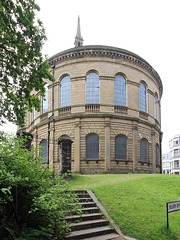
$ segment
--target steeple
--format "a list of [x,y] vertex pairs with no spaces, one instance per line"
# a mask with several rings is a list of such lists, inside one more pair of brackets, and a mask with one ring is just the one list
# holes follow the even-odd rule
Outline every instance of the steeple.
[[75,44],[74,42],[75,47],[79,47],[83,45],[83,41],[84,41],[81,35],[80,22],[80,18],[78,15],[78,19],[77,32],[75,39]]

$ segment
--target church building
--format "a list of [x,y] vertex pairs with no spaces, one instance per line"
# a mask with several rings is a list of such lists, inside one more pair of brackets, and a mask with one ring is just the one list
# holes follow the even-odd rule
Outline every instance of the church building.
[[[32,148],[42,147],[43,164],[55,169],[56,172],[63,172],[64,161],[68,161],[69,167],[73,173],[151,173],[149,172],[157,173],[161,172],[161,100],[163,87],[160,77],[150,64],[142,58],[134,53],[120,48],[98,45],[91,45],[83,46],[83,40],[80,29],[80,20],[78,17],[78,24],[74,47],[63,51],[49,58],[50,70],[55,78],[55,82],[46,81],[46,94],[44,99],[42,99],[42,107],[41,112],[32,111],[27,113],[25,131],[33,134]],[[64,152],[68,154],[64,158]],[[40,98],[40,93],[36,93]]]

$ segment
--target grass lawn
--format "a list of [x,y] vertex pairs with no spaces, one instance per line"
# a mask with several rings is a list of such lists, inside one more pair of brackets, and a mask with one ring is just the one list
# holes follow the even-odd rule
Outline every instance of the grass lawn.
[[180,211],[174,212],[169,214],[169,232],[167,229],[166,206],[166,202],[180,200],[180,176],[170,175],[144,174],[126,174],[128,175],[121,174],[93,175],[78,175],[74,174],[68,181],[70,189],[81,189],[92,190],[98,199],[106,209],[109,214],[120,228],[123,234],[141,240],[146,240],[150,239],[157,240],[180,240]]

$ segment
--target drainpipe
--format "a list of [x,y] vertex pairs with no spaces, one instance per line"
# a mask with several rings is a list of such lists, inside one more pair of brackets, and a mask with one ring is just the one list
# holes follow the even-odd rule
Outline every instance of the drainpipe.
[[[52,83],[52,113],[50,117],[48,119],[48,155],[47,168],[49,168],[49,149],[50,135],[50,120],[54,115],[54,80]],[[52,75],[54,78],[54,71],[55,65],[51,65],[52,71]]]

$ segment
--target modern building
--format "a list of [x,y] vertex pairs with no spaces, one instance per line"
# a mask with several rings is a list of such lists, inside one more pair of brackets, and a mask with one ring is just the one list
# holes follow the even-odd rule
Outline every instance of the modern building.
[[169,152],[170,168],[170,174],[173,174],[180,175],[180,134],[175,136],[169,141],[169,148],[170,152]]
[[42,145],[42,150],[41,154],[44,158],[45,165],[52,166],[57,171],[61,171],[62,161],[60,145],[60,139],[68,139],[72,141],[71,150],[71,168],[72,172],[91,173],[115,173],[148,172],[160,173],[162,168],[161,155],[161,108],[160,104],[163,88],[161,80],[158,74],[149,63],[135,53],[120,48],[97,45],[83,46],[83,40],[81,35],[79,18],[78,23],[77,34],[75,40],[75,47],[56,54],[48,60],[52,73],[56,80],[54,84],[46,80],[46,95],[42,102],[42,108],[41,112],[28,112],[26,118],[26,125],[24,131],[31,133],[33,136],[33,145],[35,149]]
[[170,174],[170,165],[169,154],[165,153],[167,154],[162,154],[162,173],[165,174]]

